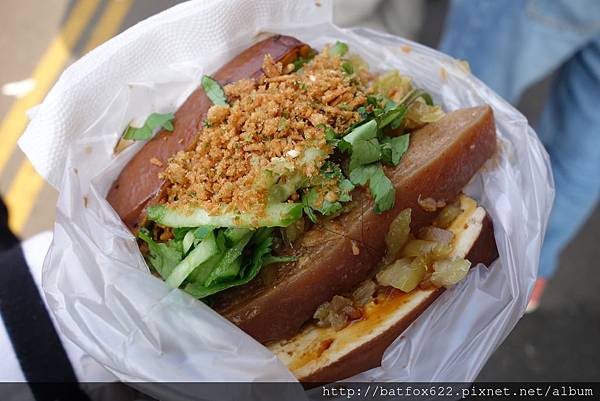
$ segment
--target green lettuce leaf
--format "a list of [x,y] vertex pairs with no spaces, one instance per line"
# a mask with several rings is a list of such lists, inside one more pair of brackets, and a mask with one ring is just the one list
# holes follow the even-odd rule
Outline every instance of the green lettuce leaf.
[[172,240],[166,243],[158,243],[153,240],[148,230],[142,228],[138,233],[138,237],[148,244],[149,251],[148,260],[152,268],[156,270],[165,281],[182,259],[182,254],[180,248],[180,242]]
[[241,267],[240,263],[236,262],[240,257],[245,247],[251,239],[253,232],[248,231],[235,243],[223,253],[222,257],[217,264],[208,277],[204,285],[208,287],[209,286],[216,282],[221,282],[233,278],[238,274]]
[[264,265],[264,260],[271,261],[271,259],[266,259],[271,256],[272,238],[272,229],[268,228],[262,228],[255,231],[250,241],[247,245],[250,257],[240,258],[241,266],[238,274],[235,278],[220,282],[214,282],[210,285],[205,285],[199,282],[193,282],[186,285],[184,290],[194,297],[202,299],[229,288],[245,284],[253,279]]

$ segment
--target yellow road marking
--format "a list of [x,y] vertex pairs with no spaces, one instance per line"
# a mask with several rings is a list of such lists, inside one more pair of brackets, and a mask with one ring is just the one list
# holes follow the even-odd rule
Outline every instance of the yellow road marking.
[[110,3],[98,22],[92,34],[83,51],[84,54],[92,50],[96,47],[113,37],[118,31],[122,23],[133,3],[133,0],[111,0]]
[[2,143],[0,150],[0,171],[2,171],[13,152],[18,138],[22,133],[27,125],[28,119],[25,113],[28,109],[39,103],[44,97],[58,76],[62,72],[70,57],[71,50],[76,44],[81,34],[94,14],[100,0],[79,0],[70,14],[67,21],[59,33],[53,40],[33,72],[32,77],[36,84],[34,90],[22,98],[15,101],[0,125],[0,139]]
[[[6,202],[9,209],[9,224],[12,231],[18,234],[22,231],[30,216],[34,205],[44,184],[43,180],[35,171],[29,160],[24,159],[19,168],[19,170],[12,182],[6,197]],[[85,46],[83,53],[87,53],[116,34],[129,10],[133,3],[133,0],[110,0],[110,1],[95,27],[88,41]]]

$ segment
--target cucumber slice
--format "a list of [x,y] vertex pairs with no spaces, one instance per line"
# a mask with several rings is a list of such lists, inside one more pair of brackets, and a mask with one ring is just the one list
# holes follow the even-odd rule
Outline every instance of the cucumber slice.
[[[296,169],[297,170],[290,170],[282,174],[278,178],[278,182],[271,185],[269,191],[269,201],[275,203],[280,202],[284,202],[294,193],[300,188],[306,185],[308,178],[303,175],[301,171]],[[307,148],[303,153],[299,164],[302,166],[312,163],[318,158],[326,158],[327,154],[320,148]]]
[[297,220],[302,216],[302,211],[303,205],[299,203],[277,203],[266,206],[264,215],[259,217],[251,213],[237,213],[233,212],[216,215],[209,215],[206,210],[199,208],[194,209],[190,212],[167,208],[165,205],[158,205],[150,207],[147,213],[148,219],[167,227],[195,227],[207,225],[218,227],[253,228],[256,227],[285,227]]
[[305,184],[306,178],[301,173],[296,171],[287,176],[284,183],[278,183],[273,185],[270,189],[269,201],[274,202],[283,202],[286,200],[294,193]]
[[174,288],[178,288],[196,267],[207,260],[219,251],[213,233],[211,233],[186,256],[173,270],[166,281],[168,284]]

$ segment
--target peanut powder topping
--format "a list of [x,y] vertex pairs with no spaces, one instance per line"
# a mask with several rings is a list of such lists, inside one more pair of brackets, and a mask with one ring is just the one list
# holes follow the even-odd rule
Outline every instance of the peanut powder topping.
[[[331,127],[337,134],[341,134],[361,119],[356,109],[367,102],[365,83],[344,73],[339,56],[330,57],[327,48],[297,72],[292,72],[293,65],[284,66],[274,61],[270,55],[265,56],[262,68],[266,76],[259,81],[241,80],[223,87],[229,105],[214,105],[209,109],[203,129],[199,131],[195,148],[186,152],[180,151],[170,159],[162,176],[167,182],[166,201],[169,206],[187,208],[202,207],[211,214],[227,211],[252,212],[259,214],[263,211],[268,201],[270,183],[265,178],[265,172],[282,170],[299,172],[307,178],[316,175],[332,150],[325,137],[325,127]],[[316,157],[306,157],[314,149],[318,150]]]

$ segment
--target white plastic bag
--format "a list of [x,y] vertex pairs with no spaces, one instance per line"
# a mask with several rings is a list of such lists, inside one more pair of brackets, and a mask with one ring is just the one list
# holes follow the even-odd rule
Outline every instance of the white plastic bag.
[[[462,283],[446,292],[411,325],[385,352],[381,367],[357,375],[351,380],[405,381],[472,381],[495,349],[510,332],[522,314],[536,275],[540,248],[554,193],[547,155],[524,117],[469,73],[461,63],[434,50],[403,39],[367,30],[340,30],[331,24],[331,12],[326,2],[285,0],[251,1],[202,0],[181,4],[133,27],[72,65],[63,75],[36,114],[20,144],[41,174],[60,191],[53,243],[44,263],[43,289],[64,334],[123,381],[290,381],[294,377],[268,350],[200,302],[150,275],[133,237],[104,198],[114,178],[142,144],[131,147],[115,158],[112,148],[129,122],[155,112],[173,111],[198,84],[202,74],[211,72],[255,41],[259,33],[270,32],[291,35],[317,48],[337,40],[348,42],[351,51],[362,55],[375,70],[397,69],[410,76],[447,110],[489,103],[495,112],[500,152],[469,185],[465,191],[479,201],[492,216],[500,259],[488,269],[478,265]],[[208,395],[195,392],[182,397],[199,400]],[[174,385],[172,394],[183,392]]]

